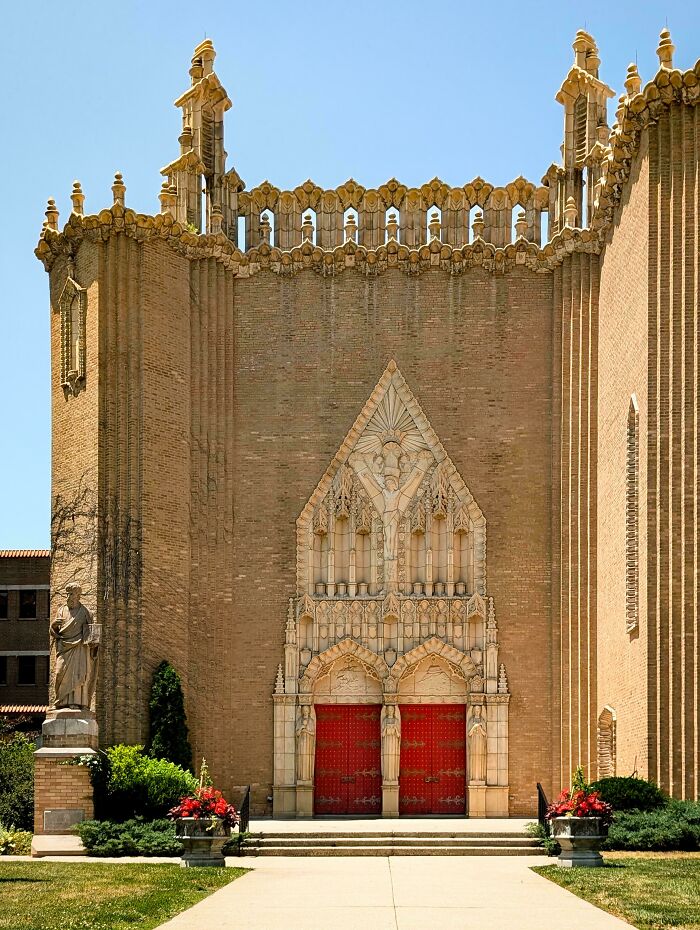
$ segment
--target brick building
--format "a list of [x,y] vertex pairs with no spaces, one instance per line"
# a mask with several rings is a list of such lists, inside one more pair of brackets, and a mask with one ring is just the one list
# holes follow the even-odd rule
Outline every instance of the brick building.
[[383,813],[532,814],[536,781],[557,792],[580,762],[589,774],[639,771],[680,797],[698,796],[698,192],[700,69],[676,70],[666,29],[658,47],[660,70],[645,86],[632,64],[610,128],[606,106],[615,93],[598,78],[599,58],[594,39],[581,30],[574,41],[575,60],[556,97],[565,112],[562,162],[550,166],[539,183],[520,178],[501,188],[479,178],[458,188],[435,179],[416,189],[393,179],[374,191],[352,180],[331,191],[308,181],[287,192],[265,182],[249,190],[224,160],[224,112],[232,105],[213,69],[215,51],[208,39],[195,50],[188,89],[175,101],[183,113],[180,154],[162,170],[161,213],[141,216],[128,208],[122,175],[115,176],[112,207],[88,216],[78,182],[64,229],[50,200],[37,252],[50,275],[52,359],[54,551],[52,591],[77,577],[104,627],[97,706],[102,743],[144,740],[151,671],[166,657],[181,671],[196,755],[204,754],[223,789],[251,782],[255,808],[280,814]]
[[48,630],[49,608],[50,552],[46,550],[0,550],[0,714],[13,716],[40,715],[46,711],[48,700],[49,656],[49,634]]

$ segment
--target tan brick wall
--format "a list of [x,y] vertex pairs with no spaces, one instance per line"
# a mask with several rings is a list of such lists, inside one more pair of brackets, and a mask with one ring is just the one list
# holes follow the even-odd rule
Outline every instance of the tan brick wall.
[[94,816],[93,791],[87,767],[61,764],[62,760],[35,756],[34,797],[35,808],[34,815],[34,834],[44,834],[44,814],[46,810],[78,808],[84,810],[84,819],[90,819]]
[[[647,775],[647,655],[646,576],[646,473],[648,405],[647,388],[647,315],[649,159],[645,140],[632,168],[631,177],[616,215],[602,261],[599,336],[598,555],[598,680],[596,718],[607,704],[616,712],[617,774],[627,775],[636,769],[640,775]],[[625,575],[626,551],[625,541],[626,457],[628,409],[633,392],[639,403],[640,468],[639,533],[639,633],[626,633]]]

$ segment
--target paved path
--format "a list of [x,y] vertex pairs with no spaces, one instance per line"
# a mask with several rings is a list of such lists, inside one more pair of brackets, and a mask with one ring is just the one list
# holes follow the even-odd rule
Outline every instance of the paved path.
[[165,924],[160,930],[485,930],[540,930],[549,926],[561,930],[630,930],[630,925],[612,917],[529,870],[532,865],[552,863],[544,857],[415,857],[343,858],[254,858],[228,859],[229,864],[247,866],[254,870]]

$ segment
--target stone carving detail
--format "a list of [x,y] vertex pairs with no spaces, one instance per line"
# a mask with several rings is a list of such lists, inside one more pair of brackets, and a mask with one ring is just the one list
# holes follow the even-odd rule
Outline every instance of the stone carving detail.
[[315,756],[316,728],[315,712],[312,706],[304,703],[300,708],[296,730],[297,748],[297,776],[299,781],[309,783],[313,782],[313,776]]
[[467,726],[468,744],[468,753],[470,776],[470,783],[478,785],[486,784],[487,739],[486,723],[482,715],[482,706],[478,704],[474,707]]
[[[284,630],[284,662],[275,687],[275,808],[310,815],[313,809],[313,763],[309,756],[315,733],[312,710],[314,704],[381,704],[383,803],[388,817],[398,813],[402,705],[430,703],[469,705],[467,730],[472,782],[476,787],[475,810],[481,810],[487,791],[498,791],[504,799],[508,775],[507,725],[509,697],[504,668],[500,665],[495,605],[486,588],[486,521],[395,364],[391,361],[297,521],[297,593],[290,603]],[[487,741],[487,726],[494,730]]]
[[298,520],[298,594],[358,597],[394,594],[457,595],[485,594],[486,525],[483,515],[440,443],[394,362],[390,362],[380,381]]
[[78,584],[72,583],[66,586],[66,604],[58,609],[56,617],[50,625],[50,631],[56,652],[53,687],[53,708],[91,709],[95,691],[97,670],[97,657],[100,638],[100,624],[94,624],[90,612],[80,601],[81,589]]
[[86,370],[86,334],[85,329],[87,297],[86,289],[79,286],[75,280],[69,276],[58,300],[58,308],[61,318],[61,384],[67,397],[72,395],[76,396],[85,384]]
[[614,710],[607,705],[599,715],[598,722],[597,742],[598,764],[598,777],[601,778],[616,775],[616,715]]
[[381,717],[382,761],[382,777],[384,783],[393,785],[398,783],[400,759],[401,725],[399,708],[392,702],[384,706]]

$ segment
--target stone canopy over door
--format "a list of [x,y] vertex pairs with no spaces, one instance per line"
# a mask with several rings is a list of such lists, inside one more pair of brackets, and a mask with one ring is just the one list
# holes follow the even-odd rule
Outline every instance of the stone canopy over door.
[[[279,666],[274,692],[275,732],[274,812],[276,816],[311,816],[322,797],[340,797],[323,789],[332,771],[351,779],[346,748],[337,747],[341,767],[331,765],[318,741],[326,741],[333,705],[346,707],[337,713],[338,732],[351,739],[353,707],[379,714],[382,815],[395,816],[407,808],[400,801],[404,764],[411,754],[403,742],[413,726],[412,708],[443,706],[445,711],[426,709],[420,717],[429,743],[424,778],[435,778],[434,768],[450,781],[452,805],[475,816],[508,814],[508,683],[499,652],[494,601],[486,592],[486,520],[394,362],[390,363],[297,521],[297,597],[290,599],[285,629],[284,661]],[[441,757],[435,741],[453,741],[456,756]],[[454,733],[439,735],[449,716]]]

